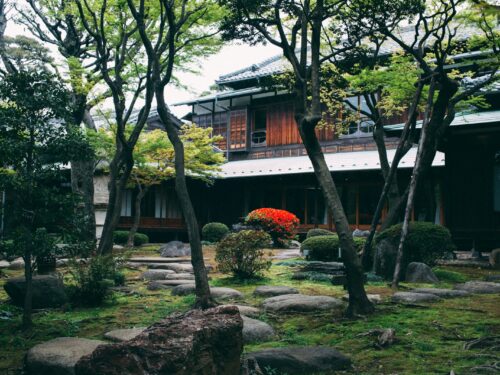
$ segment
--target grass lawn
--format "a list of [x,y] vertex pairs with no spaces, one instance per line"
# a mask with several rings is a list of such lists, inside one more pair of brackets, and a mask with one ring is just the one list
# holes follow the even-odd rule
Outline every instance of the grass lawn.
[[[388,298],[392,293],[385,283],[368,283],[367,292],[383,295],[385,302],[377,306],[376,313],[363,319],[347,320],[339,314],[325,313],[278,315],[262,313],[259,319],[269,322],[276,330],[278,337],[273,341],[245,346],[245,351],[249,352],[265,348],[293,345],[326,345],[334,347],[353,359],[354,368],[345,374],[449,374],[452,368],[457,375],[474,373],[470,368],[493,362],[497,352],[486,352],[479,350],[464,350],[463,346],[466,341],[484,336],[500,335],[500,295],[476,295],[466,298],[447,299],[436,303],[414,306],[405,306],[389,303]],[[20,330],[21,310],[10,305],[4,290],[0,288],[0,374],[21,374],[22,360],[27,350],[35,344],[60,336],[73,336],[102,339],[104,333],[112,329],[149,325],[174,312],[188,310],[194,300],[194,296],[178,297],[171,296],[170,291],[147,291],[145,282],[137,280],[141,271],[127,270],[127,285],[135,291],[128,295],[116,292],[106,304],[98,308],[76,308],[69,305],[62,309],[37,311],[34,315],[34,327],[32,331],[24,333]],[[262,299],[251,294],[257,285],[287,285],[295,287],[305,294],[341,297],[346,293],[341,287],[333,286],[326,282],[300,281],[291,280],[292,267],[274,265],[262,280],[241,283],[218,273],[210,273],[212,286],[228,286],[244,292],[244,304],[259,305]],[[439,287],[451,287],[453,282],[480,279],[492,271],[473,269],[440,267],[438,274],[443,281]],[[376,349],[373,344],[373,338],[361,335],[372,328],[390,328],[396,329],[397,342],[387,349]],[[0,281],[0,286],[4,284],[6,277],[21,275],[21,271],[5,271]],[[213,263],[213,248],[205,246],[205,255],[209,263]],[[155,254],[155,248],[141,248],[140,253],[150,256]]]

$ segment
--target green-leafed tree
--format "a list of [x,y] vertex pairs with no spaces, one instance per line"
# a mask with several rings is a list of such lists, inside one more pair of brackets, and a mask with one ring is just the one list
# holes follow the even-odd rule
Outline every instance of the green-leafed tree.
[[91,155],[91,151],[79,130],[73,126],[69,126],[71,119],[70,97],[64,86],[52,75],[42,72],[20,72],[6,75],[0,82],[0,190],[7,191],[7,202],[4,212],[8,229],[3,238],[14,241],[11,250],[17,255],[24,257],[26,286],[23,320],[23,326],[28,329],[32,324],[31,318],[32,304],[32,277],[34,258],[55,245],[48,233],[62,233],[74,218],[77,201],[72,193],[64,187],[64,178],[65,166],[72,159],[84,159]]

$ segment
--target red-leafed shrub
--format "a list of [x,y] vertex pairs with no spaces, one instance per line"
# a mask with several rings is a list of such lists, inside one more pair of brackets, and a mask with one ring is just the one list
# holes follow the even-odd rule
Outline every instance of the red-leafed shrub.
[[285,210],[270,208],[261,208],[253,211],[248,214],[245,220],[245,223],[263,230],[270,234],[273,240],[275,246],[285,246],[289,240],[293,239],[300,220],[293,214]]

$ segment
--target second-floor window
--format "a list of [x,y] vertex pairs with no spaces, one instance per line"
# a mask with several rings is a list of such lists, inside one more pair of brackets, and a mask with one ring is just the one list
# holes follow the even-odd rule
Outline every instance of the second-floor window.
[[251,139],[252,147],[261,147],[266,146],[267,117],[267,113],[266,109],[258,109],[254,111],[254,115],[252,133]]

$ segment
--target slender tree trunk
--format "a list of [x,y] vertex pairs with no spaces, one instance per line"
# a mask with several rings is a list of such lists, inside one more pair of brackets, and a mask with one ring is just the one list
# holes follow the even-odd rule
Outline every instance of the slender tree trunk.
[[139,184],[139,192],[135,200],[135,208],[133,224],[129,232],[127,243],[126,247],[131,248],[134,246],[134,238],[137,231],[139,227],[141,215],[141,204],[142,200],[146,194],[150,187],[146,187],[142,188]]
[[187,228],[191,250],[191,262],[194,270],[196,290],[196,301],[195,306],[204,309],[212,307],[216,305],[211,296],[208,280],[206,267],[205,267],[201,242],[199,226],[186,183],[184,164],[184,146],[175,128],[170,119],[166,103],[164,97],[164,87],[159,87],[155,89],[159,116],[166,129],[168,137],[174,148],[175,156],[175,188]]
[[25,272],[25,293],[23,314],[22,321],[22,325],[24,330],[29,330],[32,326],[32,296],[33,292],[32,279],[32,258],[31,249],[26,249],[25,253],[23,257],[25,264],[24,270]]

